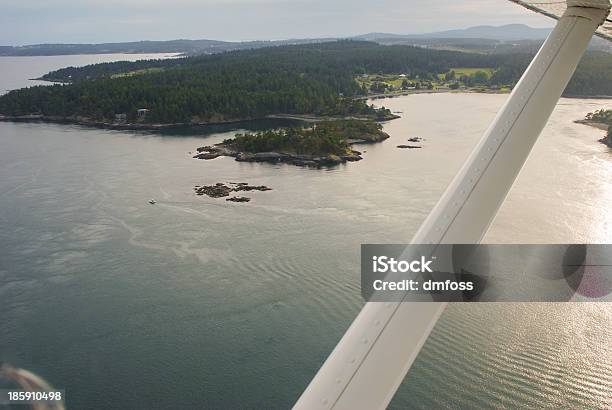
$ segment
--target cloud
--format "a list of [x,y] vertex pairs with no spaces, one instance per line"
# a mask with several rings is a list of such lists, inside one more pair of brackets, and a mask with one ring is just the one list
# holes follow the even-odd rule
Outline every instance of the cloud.
[[25,0],[21,1],[1,1],[0,36],[4,44],[20,44],[50,42],[94,42],[125,41],[145,39],[208,38],[228,40],[279,39],[283,38],[347,36],[369,32],[419,33],[466,27],[471,25],[521,23],[537,26],[552,26],[548,20],[511,3],[498,0],[174,0],[170,2],[159,0],[50,0]]

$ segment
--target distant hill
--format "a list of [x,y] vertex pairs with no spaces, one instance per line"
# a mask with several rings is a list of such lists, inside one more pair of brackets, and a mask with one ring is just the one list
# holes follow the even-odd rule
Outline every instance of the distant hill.
[[115,43],[87,44],[40,44],[20,46],[0,46],[0,56],[35,56],[58,55],[91,54],[136,53],[180,53],[188,55],[215,54],[221,52],[260,48],[277,45],[293,45],[328,41],[328,39],[296,39],[273,41],[230,42],[204,39],[198,40],[178,39],[180,40],[156,41],[146,41]]
[[[511,24],[500,26],[478,26],[460,29],[418,34],[370,33],[351,37],[351,39],[376,42],[383,45],[392,45],[399,44],[458,51],[469,51],[485,53],[530,52],[536,50],[551,30],[550,28],[534,28],[521,24]],[[309,38],[268,41],[232,42],[204,39],[196,40],[183,39],[163,41],[146,41],[93,44],[40,44],[20,46],[0,46],[0,56],[29,56],[128,53],[179,53],[187,55],[215,54],[223,52],[259,48],[272,46],[295,45],[334,41],[341,38],[329,38],[307,39]],[[594,39],[591,44],[591,49],[612,52],[611,44],[601,39]]]
[[420,34],[407,34],[371,33],[355,37],[363,40],[376,41],[383,39],[438,39],[442,38],[451,39],[464,39],[468,38],[506,41],[519,40],[540,40],[545,39],[552,29],[550,28],[533,28],[523,24],[507,24],[509,25],[495,26],[484,25],[471,27],[464,29],[458,29],[435,32]]
[[161,52],[170,53],[188,53],[202,50],[223,48],[230,44],[225,42],[212,40],[171,40],[169,41],[146,41],[115,43],[89,44],[39,44],[11,47],[0,47],[0,55],[24,56],[45,55],[95,54],[128,53],[157,53]]
[[552,28],[534,28],[521,24],[510,24],[501,26],[492,26],[484,25],[472,27],[465,29],[451,30],[434,33],[425,36],[431,38],[481,38],[505,41],[520,40],[544,40],[552,30]]
[[[419,34],[370,33],[353,37],[356,39],[375,42],[385,45],[393,45],[397,44],[412,45],[430,48],[491,53],[524,52],[533,52],[537,50],[553,28],[535,28],[522,24],[509,24],[500,26],[481,25],[467,28]],[[593,38],[590,45],[590,50],[612,52],[611,43],[599,38]]]

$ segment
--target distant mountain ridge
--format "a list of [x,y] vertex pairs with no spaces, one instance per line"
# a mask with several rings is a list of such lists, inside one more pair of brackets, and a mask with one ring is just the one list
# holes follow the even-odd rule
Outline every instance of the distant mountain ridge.
[[499,40],[503,41],[520,40],[541,40],[546,38],[552,30],[552,28],[533,28],[523,24],[510,24],[501,26],[492,26],[484,25],[472,27],[465,29],[443,31],[436,33],[432,33],[431,37],[439,38],[443,37],[462,38],[482,38]]
[[[183,39],[163,41],[142,41],[118,43],[84,44],[40,44],[20,46],[0,46],[0,56],[30,56],[80,54],[131,53],[182,53],[187,55],[208,54],[237,50],[259,48],[269,46],[314,43],[336,40],[340,38],[320,38],[318,39],[295,39],[267,41],[232,42],[206,39],[194,40]],[[514,41],[541,41],[549,34],[551,28],[535,28],[520,24],[509,24],[500,26],[480,26],[421,34],[372,33],[351,37],[351,39],[372,41],[384,44],[404,43],[425,44],[429,41],[440,45],[447,39],[463,40],[460,44],[473,43],[479,39],[479,44]]]
[[203,39],[195,40],[179,39],[177,40],[155,41],[144,41],[113,43],[85,44],[39,44],[20,46],[0,46],[0,56],[34,56],[57,55],[90,54],[137,53],[141,54],[152,53],[180,53],[189,55],[202,54],[211,54],[229,51],[258,48],[276,45],[291,45],[332,41],[336,39],[295,39],[272,41],[257,41],[237,42]]
[[[355,39],[375,42],[385,45],[410,45],[429,48],[473,52],[492,53],[527,52],[531,53],[537,51],[543,42],[552,30],[552,28],[535,28],[522,24],[509,24],[500,26],[483,25],[466,28],[419,34],[370,33],[352,37]],[[594,36],[588,49],[612,53],[612,43]]]
[[507,25],[497,26],[483,25],[471,27],[464,29],[457,29],[435,32],[420,34],[409,34],[403,35],[399,34],[373,33],[357,36],[357,38],[364,40],[376,41],[383,38],[404,39],[428,39],[451,38],[455,39],[462,38],[474,38],[504,41],[521,40],[544,40],[553,28],[535,28],[522,24],[509,24]]

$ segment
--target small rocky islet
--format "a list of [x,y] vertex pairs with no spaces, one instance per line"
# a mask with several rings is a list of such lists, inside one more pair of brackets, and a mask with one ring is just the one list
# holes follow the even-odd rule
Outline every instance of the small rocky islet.
[[[407,144],[403,144],[401,145],[397,145],[397,148],[404,149],[418,149],[422,148],[422,146],[416,145]],[[424,139],[420,137],[412,137],[407,139],[408,142],[417,143],[424,141]]]
[[252,199],[242,196],[234,196],[230,197],[231,194],[235,192],[264,191],[268,191],[272,189],[264,185],[255,186],[244,182],[235,182],[223,183],[219,182],[213,185],[203,185],[205,186],[195,185],[194,190],[196,195],[201,196],[205,195],[212,198],[219,198],[228,197],[225,201],[234,202],[239,202],[241,203],[248,202]]

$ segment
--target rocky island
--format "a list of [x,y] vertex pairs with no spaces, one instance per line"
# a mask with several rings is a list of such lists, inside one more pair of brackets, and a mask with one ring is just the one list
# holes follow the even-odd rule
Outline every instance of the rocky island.
[[382,126],[374,121],[353,119],[328,121],[317,123],[309,127],[295,127],[276,130],[270,130],[253,133],[238,134],[232,139],[228,139],[216,145],[197,148],[197,153],[193,158],[209,160],[222,156],[234,157],[236,161],[253,162],[286,163],[299,166],[314,167],[332,166],[351,161],[358,161],[362,159],[361,152],[352,149],[352,144],[361,143],[374,143],[386,140],[390,136],[382,131]]
[[[401,145],[397,145],[397,148],[404,149],[419,149],[423,147],[419,145],[402,144]],[[420,142],[424,141],[424,139],[420,137],[412,137],[407,140],[410,142],[414,142],[412,143]]]
[[214,198],[230,197],[225,200],[231,202],[249,202],[250,198],[242,196],[235,196],[229,197],[232,192],[253,191],[268,191],[272,189],[264,185],[256,186],[250,185],[244,182],[230,182],[227,184],[218,182],[214,185],[196,186],[194,188],[196,195],[201,196],[205,195]]

